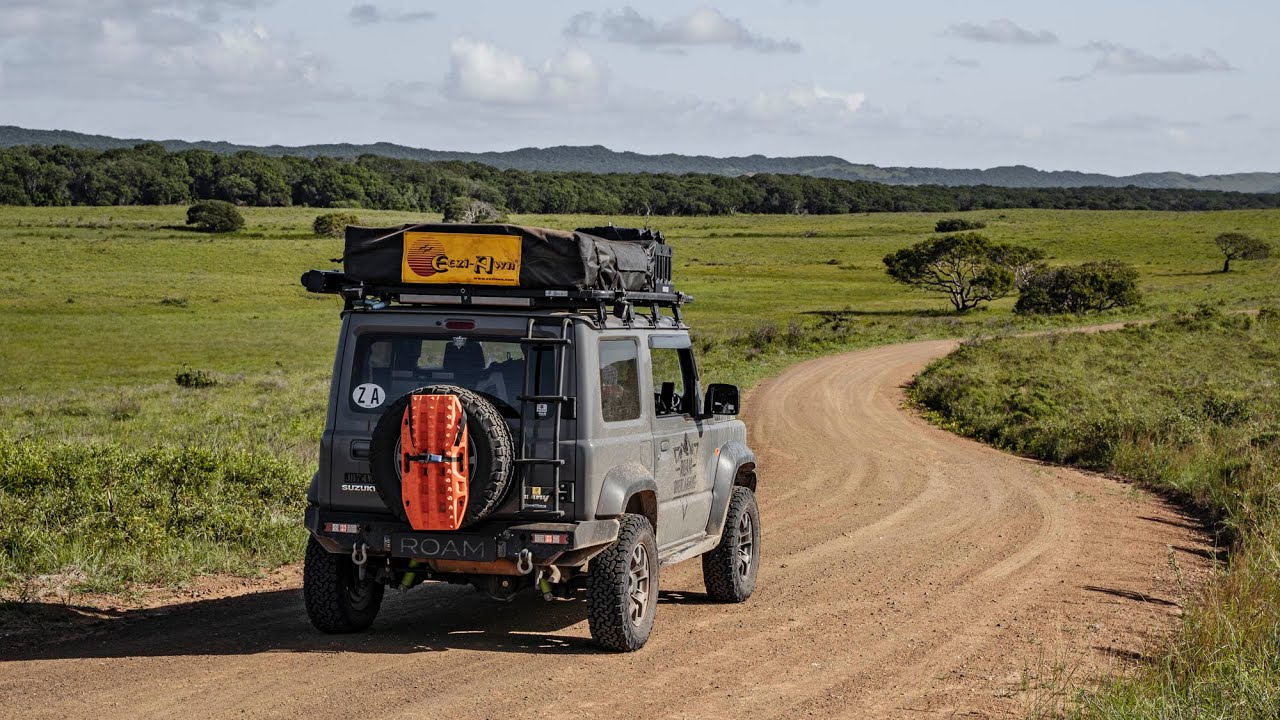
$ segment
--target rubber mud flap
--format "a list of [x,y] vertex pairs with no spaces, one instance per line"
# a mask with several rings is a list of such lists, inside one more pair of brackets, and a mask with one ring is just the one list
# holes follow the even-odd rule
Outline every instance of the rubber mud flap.
[[404,465],[402,437],[406,415],[415,396],[432,395],[452,395],[460,402],[465,418],[466,438],[468,457],[465,467],[467,489],[465,508],[456,527],[463,528],[475,523],[494,511],[509,490],[514,472],[514,442],[505,420],[493,404],[472,391],[452,385],[433,385],[416,389],[392,403],[378,421],[372,436],[370,466],[373,482],[381,498],[391,513],[405,522],[411,522],[410,515],[405,511],[403,485]]

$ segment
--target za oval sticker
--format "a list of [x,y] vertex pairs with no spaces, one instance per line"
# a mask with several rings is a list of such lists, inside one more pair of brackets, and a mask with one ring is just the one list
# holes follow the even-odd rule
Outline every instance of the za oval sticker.
[[355,388],[353,395],[353,400],[359,407],[366,408],[375,408],[381,405],[385,400],[385,392],[379,385],[371,383],[364,383]]

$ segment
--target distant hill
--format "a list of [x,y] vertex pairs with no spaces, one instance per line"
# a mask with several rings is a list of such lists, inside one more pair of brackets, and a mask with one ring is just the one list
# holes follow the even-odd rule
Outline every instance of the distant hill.
[[[248,146],[216,141],[163,140],[158,143],[172,151],[199,148],[226,155],[247,150],[275,156],[356,158],[364,154],[431,162],[444,161],[476,162],[503,169],[605,173],[703,173],[733,176],[761,173],[789,174],[903,185],[933,184],[951,186],[988,185],[1007,187],[1122,187],[1126,186],[1267,193],[1280,192],[1280,172],[1262,172],[1199,176],[1174,172],[1153,172],[1120,177],[1071,171],[1044,171],[1022,165],[979,169],[888,167],[853,163],[835,156],[768,157],[761,155],[734,157],[671,154],[651,155],[611,150],[602,146],[561,146],[478,153],[423,149],[388,143]],[[101,150],[132,147],[149,140],[126,139],[60,130],[38,130],[0,125],[0,148],[22,145],[60,145]]]

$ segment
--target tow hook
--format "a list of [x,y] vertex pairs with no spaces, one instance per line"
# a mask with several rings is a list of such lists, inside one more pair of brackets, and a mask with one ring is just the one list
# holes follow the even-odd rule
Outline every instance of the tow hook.
[[358,569],[358,578],[360,582],[364,582],[366,577],[367,549],[368,545],[362,542],[354,546],[352,552],[351,559]]
[[522,575],[528,575],[533,569],[532,552],[527,548],[523,548],[519,553],[516,565],[516,570]]
[[551,566],[538,572],[536,584],[545,601],[552,601],[556,598],[554,585],[563,581],[564,577],[558,567]]
[[416,578],[415,568],[419,567],[419,561],[415,559],[411,559],[408,565],[408,569],[404,574],[399,587],[403,592],[411,588]]

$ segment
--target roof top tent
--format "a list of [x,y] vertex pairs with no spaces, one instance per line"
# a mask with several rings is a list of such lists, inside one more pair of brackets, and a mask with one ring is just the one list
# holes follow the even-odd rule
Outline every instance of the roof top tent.
[[311,292],[341,294],[350,310],[379,303],[585,309],[595,310],[602,321],[611,305],[616,316],[633,316],[636,306],[649,307],[656,318],[660,307],[670,307],[679,322],[681,305],[693,300],[672,286],[672,252],[661,231],[605,226],[566,231],[506,224],[407,224],[383,228],[347,227],[342,271],[310,271],[302,276],[302,284]]

